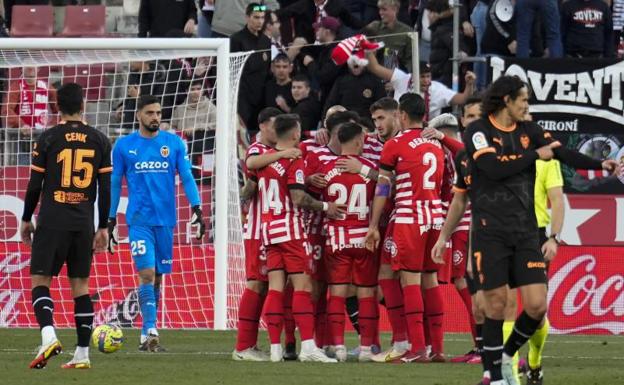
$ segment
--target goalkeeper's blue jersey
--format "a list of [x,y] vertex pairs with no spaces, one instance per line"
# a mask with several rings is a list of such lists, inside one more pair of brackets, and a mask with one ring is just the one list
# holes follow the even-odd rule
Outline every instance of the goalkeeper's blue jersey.
[[[112,155],[113,161],[113,178],[125,176],[128,189],[128,203],[126,213],[126,221],[127,225],[158,226],[176,226],[176,170],[182,177],[191,174],[191,166],[184,142],[176,135],[163,131],[159,131],[158,135],[153,138],[142,137],[138,131],[120,139],[115,144]],[[190,182],[192,192],[190,196],[187,189],[187,196],[192,206],[199,205],[199,195],[191,175]],[[115,217],[117,207],[112,205],[109,217]]]

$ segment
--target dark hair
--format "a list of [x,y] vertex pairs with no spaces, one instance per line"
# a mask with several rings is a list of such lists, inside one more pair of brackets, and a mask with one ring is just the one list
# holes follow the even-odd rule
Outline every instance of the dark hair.
[[429,0],[425,8],[430,11],[432,12],[441,13],[450,9],[449,1],[447,0]]
[[295,82],[304,82],[308,88],[309,86],[310,88],[310,79],[305,75],[299,74],[295,76],[294,77],[292,80],[293,84]]
[[142,110],[145,106],[157,103],[160,104],[160,99],[152,95],[141,95],[138,99],[136,107],[138,111]]
[[392,111],[398,110],[399,105],[397,101],[394,99],[390,97],[383,97],[375,102],[371,105],[369,111],[372,113],[377,110]]
[[332,114],[326,118],[325,123],[327,129],[330,133],[343,124],[349,122],[354,122],[359,123],[359,118],[358,114],[352,111],[339,111]]
[[272,61],[272,63],[275,63],[280,61],[284,61],[289,63],[289,64],[291,63],[291,59],[284,53],[278,53]]
[[267,29],[266,28],[269,24],[273,25],[272,15],[277,15],[277,13],[275,11],[267,9],[265,13],[265,20],[263,26],[263,30]]
[[406,113],[411,121],[416,122],[422,121],[426,112],[426,105],[424,100],[419,94],[413,93],[405,93],[400,97],[399,104],[399,110]]
[[204,81],[201,79],[194,79],[189,86],[189,89],[193,87],[194,86],[199,86],[203,88],[204,85]]
[[521,80],[518,76],[512,76],[506,75],[500,77],[490,85],[483,96],[482,107],[482,117],[486,118],[490,115],[495,113],[505,108],[506,104],[504,98],[508,95],[512,101],[513,100],[517,99],[522,89],[525,88],[529,89],[528,85]]
[[471,96],[470,96],[463,105],[462,108],[462,116],[464,113],[466,108],[469,106],[476,104],[481,104],[482,102],[482,98],[480,94],[475,94]]
[[266,122],[270,120],[271,118],[276,117],[284,113],[280,110],[274,107],[267,107],[263,109],[262,109],[258,115],[258,124],[261,124]]
[[297,114],[281,114],[276,116],[274,126],[276,134],[278,138],[282,138],[289,134],[292,129],[297,128],[301,120]]
[[246,16],[250,16],[253,12],[264,12],[268,11],[266,5],[254,2],[247,4],[247,6],[245,12]]
[[57,92],[57,104],[60,112],[66,115],[73,115],[81,112],[82,108],[83,98],[83,90],[82,86],[76,83],[66,83],[59,88]]
[[338,133],[338,139],[341,144],[349,142],[357,136],[363,134],[363,129],[359,124],[352,122],[346,122],[340,126]]

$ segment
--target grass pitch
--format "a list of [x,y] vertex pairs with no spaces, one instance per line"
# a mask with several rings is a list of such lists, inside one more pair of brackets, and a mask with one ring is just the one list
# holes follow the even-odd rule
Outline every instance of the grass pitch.
[[[230,360],[235,338],[234,332],[161,330],[161,341],[170,352],[154,354],[137,352],[138,330],[123,330],[127,341],[121,351],[107,355],[91,349],[92,370],[62,370],[59,365],[71,359],[75,337],[74,330],[59,330],[59,337],[66,350],[63,354],[50,360],[45,370],[28,370],[28,364],[34,357],[40,338],[38,330],[16,329],[0,329],[0,385],[49,385],[60,384],[123,385],[161,384],[170,385],[235,384],[256,385],[359,384],[390,385],[407,384],[430,385],[475,385],[480,377],[481,369],[480,365],[456,364],[419,364],[403,365],[348,362],[343,364],[259,363],[234,362]],[[615,336],[550,336],[544,357],[545,385],[613,385],[624,384],[624,338]],[[447,334],[446,349],[449,355],[465,353],[471,346],[469,335]],[[260,336],[261,346],[267,347],[266,333]],[[349,335],[347,344],[355,346],[355,335]],[[383,336],[385,342],[389,336]]]

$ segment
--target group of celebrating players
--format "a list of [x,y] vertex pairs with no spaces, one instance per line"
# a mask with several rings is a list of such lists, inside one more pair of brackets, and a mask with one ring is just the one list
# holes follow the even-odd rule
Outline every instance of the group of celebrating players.
[[[339,106],[330,108],[317,138],[301,141],[299,117],[268,107],[259,116],[259,137],[248,149],[245,160],[247,181],[240,195],[249,202],[244,232],[247,284],[240,303],[235,360],[272,361],[292,360],[332,363],[346,361],[345,307],[360,337],[358,361],[418,363],[444,362],[444,301],[439,282],[453,282],[470,313],[475,303],[471,320],[476,351],[459,360],[484,363],[484,384],[518,385],[512,358],[530,338],[537,352],[529,356],[530,384],[542,382],[540,354],[547,334],[546,305],[546,265],[543,252],[552,256],[560,237],[555,232],[540,240],[534,207],[535,161],[556,158],[578,169],[601,169],[619,173],[622,167],[612,160],[598,161],[565,148],[527,118],[529,89],[518,77],[502,76],[491,84],[481,100],[470,100],[462,109],[463,143],[458,139],[459,123],[449,113],[424,122],[428,105],[418,93],[404,93],[398,101],[382,97],[369,108],[377,131],[368,134],[358,115]],[[175,177],[177,172],[193,211],[198,239],[204,232],[200,201],[182,139],[159,129],[161,109],[158,99],[144,94],[137,104],[138,131],[118,140],[112,153],[109,139],[81,121],[84,105],[81,86],[70,82],[57,90],[62,122],[42,134],[33,149],[33,160],[20,231],[23,242],[31,246],[32,305],[41,330],[42,344],[30,368],[42,368],[63,349],[54,332],[50,283],[66,262],[73,295],[78,342],[74,357],[63,368],[90,368],[88,349],[94,310],[87,290],[93,250],[112,249],[116,241],[116,217],[122,179],[126,179],[130,199],[126,213],[131,252],[140,281],[139,303],[143,320],[140,350],[163,351],[155,324],[161,275],[171,272],[175,218]],[[523,308],[503,344],[503,322],[510,289],[518,288]],[[378,326],[380,301],[385,306],[392,329],[391,349],[377,354],[380,344]],[[263,313],[271,344],[269,356],[257,348],[258,327]],[[31,220],[40,197],[42,201],[36,231]],[[299,328],[302,349],[296,353],[294,329]],[[97,232],[93,227],[96,195],[99,215]],[[285,350],[280,339],[285,331]]]
[[[238,335],[233,360],[273,361],[294,360],[330,363],[347,361],[344,336],[346,312],[357,315],[354,325],[359,335],[359,362],[446,362],[443,346],[444,301],[439,284],[453,281],[469,312],[476,349],[454,362],[483,362],[484,374],[481,383],[517,385],[519,381],[513,358],[532,335],[528,382],[542,384],[541,353],[547,333],[546,306],[546,265],[544,253],[552,257],[560,240],[557,232],[540,240],[534,206],[535,162],[556,158],[578,169],[621,170],[613,160],[598,161],[562,147],[550,134],[528,119],[529,88],[517,77],[502,76],[489,87],[482,100],[474,99],[463,105],[463,143],[458,139],[459,125],[455,117],[447,113],[424,123],[426,102],[419,94],[405,93],[398,102],[391,98],[379,99],[369,108],[377,131],[369,134],[356,114],[336,105],[328,110],[324,124],[329,142],[322,143],[323,134],[301,142],[299,118],[268,107],[259,116],[260,135],[247,151],[245,163],[248,180],[241,197],[249,202],[245,233],[247,287],[240,302]],[[391,349],[377,354],[379,303],[385,305],[392,330]],[[524,307],[503,344],[503,323],[506,307],[515,306],[508,298],[517,287]],[[271,346],[269,355],[256,348],[259,323],[263,309]],[[300,353],[295,352],[294,327],[299,329],[301,341]],[[280,339],[285,330],[285,350]]]

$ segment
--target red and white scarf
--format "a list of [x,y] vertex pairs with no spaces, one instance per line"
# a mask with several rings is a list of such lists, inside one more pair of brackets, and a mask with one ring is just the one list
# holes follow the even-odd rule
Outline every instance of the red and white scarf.
[[47,126],[48,118],[48,101],[49,97],[48,88],[46,82],[41,80],[37,80],[34,92],[24,79],[20,79],[19,83],[20,91],[19,114],[21,122],[30,126],[36,129],[43,129]]

